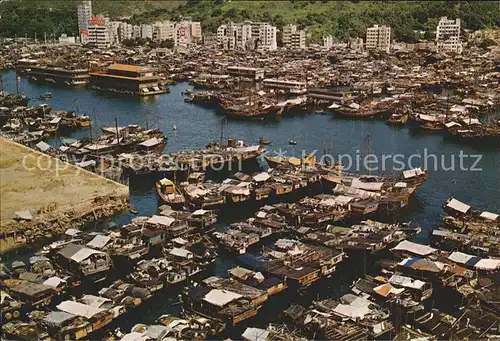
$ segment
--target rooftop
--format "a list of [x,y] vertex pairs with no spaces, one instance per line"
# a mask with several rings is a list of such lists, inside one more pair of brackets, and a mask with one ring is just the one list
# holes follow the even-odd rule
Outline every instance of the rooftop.
[[114,64],[110,66],[109,65],[108,70],[124,71],[129,72],[138,72],[136,73],[143,72],[152,72],[152,70],[146,67],[141,66],[137,65],[121,64]]

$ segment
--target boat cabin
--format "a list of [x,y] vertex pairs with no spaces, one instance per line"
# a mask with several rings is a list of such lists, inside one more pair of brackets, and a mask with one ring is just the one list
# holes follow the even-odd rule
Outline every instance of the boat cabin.
[[72,273],[79,276],[83,279],[87,279],[97,281],[104,279],[111,267],[111,259],[107,253],[89,248],[82,245],[70,244],[58,252],[57,256],[57,260],[60,266]]
[[46,306],[50,304],[55,292],[52,287],[46,285],[20,280],[10,280],[16,282],[8,283],[4,283],[11,297],[20,301],[24,304],[36,309],[40,307]]

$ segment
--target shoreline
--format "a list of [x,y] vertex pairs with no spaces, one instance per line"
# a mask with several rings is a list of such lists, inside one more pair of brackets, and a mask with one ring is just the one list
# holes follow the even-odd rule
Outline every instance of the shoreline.
[[[69,228],[79,228],[90,222],[111,217],[127,209],[129,202],[129,188],[118,183],[64,162],[20,144],[1,138],[2,160],[0,165],[1,179],[2,236],[0,240],[0,254],[4,255],[28,246],[38,245],[62,234]],[[15,221],[15,213],[20,211],[29,211],[34,217],[30,220]],[[36,158],[39,167],[41,158],[47,162],[49,167],[42,169],[34,167]],[[32,161],[27,161],[27,156],[31,156]]]

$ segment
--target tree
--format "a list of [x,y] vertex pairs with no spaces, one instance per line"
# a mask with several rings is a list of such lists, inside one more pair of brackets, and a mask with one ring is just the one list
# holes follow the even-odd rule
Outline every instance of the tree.
[[172,39],[168,39],[166,40],[162,40],[159,45],[159,47],[164,48],[168,48],[170,49],[174,47],[174,41]]
[[231,8],[227,11],[224,13],[224,17],[229,19],[233,19],[237,17],[239,10],[233,7],[234,8]]
[[135,40],[133,39],[123,39],[121,43],[125,46],[130,47],[136,46],[135,45]]

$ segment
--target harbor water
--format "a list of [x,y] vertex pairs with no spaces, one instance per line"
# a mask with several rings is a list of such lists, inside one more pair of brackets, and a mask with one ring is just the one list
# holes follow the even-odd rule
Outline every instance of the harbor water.
[[[428,132],[405,126],[401,128],[389,127],[382,119],[358,119],[340,118],[330,113],[319,115],[312,113],[259,121],[228,121],[224,123],[223,117],[212,110],[184,102],[183,92],[190,87],[187,83],[179,83],[170,87],[171,93],[148,98],[126,97],[102,93],[82,88],[62,88],[51,85],[31,83],[21,78],[18,85],[19,92],[31,98],[30,105],[47,103],[55,110],[76,110],[91,117],[95,126],[114,126],[116,117],[119,126],[130,124],[160,128],[169,137],[165,153],[189,149],[203,148],[208,142],[220,139],[222,124],[224,138],[243,140],[248,144],[256,144],[261,136],[273,142],[267,148],[270,156],[278,152],[287,156],[301,156],[303,151],[310,152],[316,150],[319,157],[325,152],[335,156],[346,154],[352,155],[372,153],[377,156],[402,154],[407,158],[413,155],[436,154],[440,168],[443,157],[445,167],[451,168],[452,159],[455,163],[455,170],[430,169],[430,179],[417,190],[410,203],[410,211],[405,218],[421,226],[422,232],[414,237],[416,242],[427,243],[429,231],[440,226],[441,205],[451,196],[473,206],[497,212],[500,205],[500,145],[474,145],[450,139],[440,133]],[[156,179],[143,176],[130,182],[130,204],[138,210],[139,215],[151,215],[157,212],[158,202],[154,185]],[[336,291],[341,292],[347,290],[353,279],[366,271],[366,264],[355,267],[351,265],[335,274],[331,281],[321,286],[320,293],[322,298]],[[154,300],[147,314],[137,317],[142,323],[151,323],[178,299],[172,296],[168,301]],[[459,153],[466,155],[480,155],[481,159],[476,166],[482,171],[470,171],[460,170]],[[16,71],[3,72],[4,90],[16,94]],[[227,276],[227,269],[235,264],[230,260],[221,258],[217,263],[216,274]],[[229,215],[222,211],[220,224],[227,224],[230,220],[241,219],[244,212],[233,212]],[[89,130],[80,130],[68,137],[76,138],[89,137]],[[50,91],[54,98],[42,101],[34,99]],[[117,223],[124,223],[132,217],[129,213],[116,218]],[[263,323],[271,321],[275,312],[271,311],[262,317]],[[463,162],[470,169],[476,158],[470,158]],[[290,140],[298,141],[294,147],[289,145]],[[424,166],[415,159],[413,166]],[[278,309],[280,304],[268,309]]]

